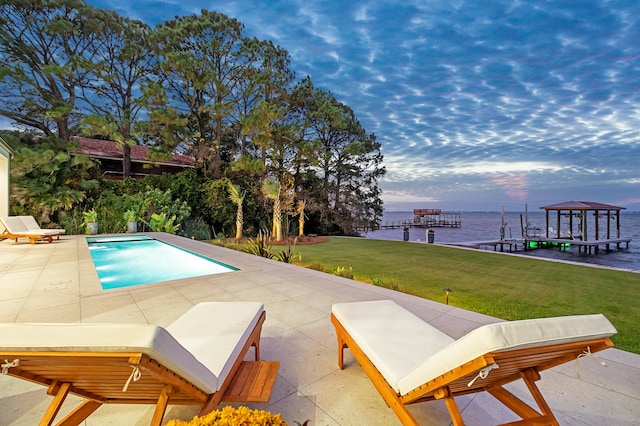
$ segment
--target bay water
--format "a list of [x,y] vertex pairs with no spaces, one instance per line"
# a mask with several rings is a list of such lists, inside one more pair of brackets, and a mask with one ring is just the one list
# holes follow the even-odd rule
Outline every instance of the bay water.
[[[460,212],[461,226],[457,228],[409,228],[409,242],[420,243],[427,243],[427,233],[429,229],[434,230],[434,244],[456,244],[470,242],[499,240],[503,221],[505,238],[522,239],[521,223],[539,228],[544,235],[546,224],[544,211],[529,211],[525,216],[524,212],[486,212]],[[576,245],[567,250],[557,248],[542,248],[523,251],[521,243],[516,253],[527,256],[598,265],[613,268],[640,272],[640,212],[628,212],[622,211],[620,215],[620,238],[631,238],[628,249],[623,242],[619,250],[613,245],[611,251],[606,251],[602,244],[598,253],[579,252]],[[393,229],[381,229],[362,233],[363,238],[404,241],[404,228],[401,226]],[[381,225],[399,224],[405,221],[413,221],[414,216],[412,211],[384,212]],[[606,218],[600,221],[600,240],[606,237]],[[550,214],[550,226],[555,227],[555,211]],[[611,238],[616,238],[615,224],[611,224]],[[589,240],[593,240],[593,225],[591,225]]]

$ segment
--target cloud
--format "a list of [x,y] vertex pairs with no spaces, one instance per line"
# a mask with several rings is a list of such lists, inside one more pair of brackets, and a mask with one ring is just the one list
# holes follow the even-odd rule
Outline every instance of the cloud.
[[414,1],[310,2],[301,0],[213,2],[209,1],[145,1],[124,3],[111,0],[89,0],[92,5],[117,9],[120,13],[153,24],[177,15],[195,13],[202,8],[217,10],[245,23],[247,35],[270,39],[291,53],[292,67],[301,78],[310,75],[315,85],[330,91],[353,109],[363,126],[381,142],[388,175],[379,183],[384,191],[406,197],[432,197],[442,203],[468,201],[471,211],[480,200],[478,193],[487,202],[498,206],[505,197],[539,199],[548,196],[547,204],[583,197],[595,201],[630,200],[630,208],[640,209],[636,196],[640,188],[640,73],[640,3],[593,0],[574,2],[471,1],[435,2]]

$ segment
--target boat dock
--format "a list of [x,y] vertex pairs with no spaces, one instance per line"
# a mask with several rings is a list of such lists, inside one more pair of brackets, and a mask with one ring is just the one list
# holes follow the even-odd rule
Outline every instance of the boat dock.
[[461,212],[443,212],[439,209],[414,209],[414,218],[398,221],[387,222],[380,225],[380,229],[414,228],[461,228]]
[[526,250],[531,248],[558,247],[562,250],[568,249],[572,245],[577,246],[579,251],[588,254],[594,253],[595,254],[599,252],[601,245],[608,253],[614,245],[616,249],[621,250],[623,243],[628,250],[631,238],[619,238],[595,240],[590,240],[562,239],[554,238],[532,237],[528,237],[524,245]]
[[501,250],[499,251],[504,253],[505,249],[510,252],[518,252],[518,245],[522,251],[527,249],[524,241],[519,239],[508,239],[506,240],[493,240],[477,241],[454,243],[445,243],[445,244],[477,249],[493,248],[493,251],[498,251],[498,247]]

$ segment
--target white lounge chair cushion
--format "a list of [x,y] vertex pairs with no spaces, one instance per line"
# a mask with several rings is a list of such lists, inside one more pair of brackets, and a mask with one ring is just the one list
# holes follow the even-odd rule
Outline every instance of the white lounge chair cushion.
[[115,324],[55,323],[0,323],[0,349],[10,351],[86,352],[142,352],[209,394],[218,388],[218,378],[201,363],[162,327],[145,324]]
[[209,394],[219,390],[231,367],[263,311],[265,306],[257,302],[213,302],[197,304],[166,329],[157,326],[142,324],[98,324],[76,323],[72,324],[50,323],[22,323],[0,324],[0,349],[19,351],[127,352],[142,352]]
[[61,234],[65,234],[65,229],[58,229],[44,228],[46,229],[41,228],[33,216],[18,216],[22,222],[29,231],[42,231],[42,230],[46,231],[55,232]]
[[390,300],[373,301],[348,303],[340,303],[332,305],[332,312],[341,324],[379,371],[388,383],[398,392],[398,379],[434,353],[452,343],[453,339]]
[[218,391],[229,374],[234,362],[238,358],[243,347],[256,325],[264,309],[264,304],[257,302],[205,302],[197,305],[188,311],[166,328],[179,342],[218,378]]
[[[422,359],[412,365],[408,362],[402,366],[393,366],[393,371],[404,372],[388,378],[383,375],[390,385],[402,395],[457,367],[487,353],[565,343],[613,336],[617,331],[603,314],[594,314],[504,322],[482,326],[472,331],[458,340],[447,343],[438,336],[429,343],[420,335],[410,336],[404,335],[407,340],[414,340],[426,348],[421,353]],[[388,345],[396,347],[391,351],[383,351],[384,359],[375,362],[365,351],[376,367],[380,361],[387,369],[396,362],[397,355],[406,351],[421,352],[414,342],[403,342],[394,335],[403,332],[404,325],[399,321],[391,321],[380,318],[377,322],[394,324],[393,328],[384,328]],[[371,304],[368,308],[343,306],[338,309],[344,311],[356,310],[364,313],[368,310],[369,316],[383,306],[387,315],[402,318],[406,317],[405,309],[390,301],[360,302],[356,304]],[[358,330],[362,340],[385,340],[384,336],[370,336],[377,333],[369,324],[365,329]],[[415,319],[421,320],[409,313],[408,322],[413,330],[418,330]],[[359,346],[362,341],[354,338]],[[352,336],[351,331],[341,322]]]
[[60,232],[55,230],[49,230],[43,229],[35,231],[27,228],[19,216],[8,216],[6,217],[1,217],[0,219],[6,229],[10,234],[26,236],[56,236],[60,234]]

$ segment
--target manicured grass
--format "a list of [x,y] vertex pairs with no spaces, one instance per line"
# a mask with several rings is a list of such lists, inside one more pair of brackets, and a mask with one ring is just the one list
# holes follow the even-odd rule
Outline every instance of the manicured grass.
[[640,311],[637,306],[640,289],[640,274],[554,262],[531,258],[502,255],[491,252],[476,251],[433,245],[354,238],[331,237],[327,242],[313,245],[297,245],[295,251],[301,253],[303,266],[321,266],[325,272],[333,272],[339,267],[351,269],[356,280],[394,288],[407,293],[444,303],[446,286],[452,289],[449,298],[450,305],[508,320],[580,314],[604,313],[619,331],[612,339],[618,349],[640,353]]

